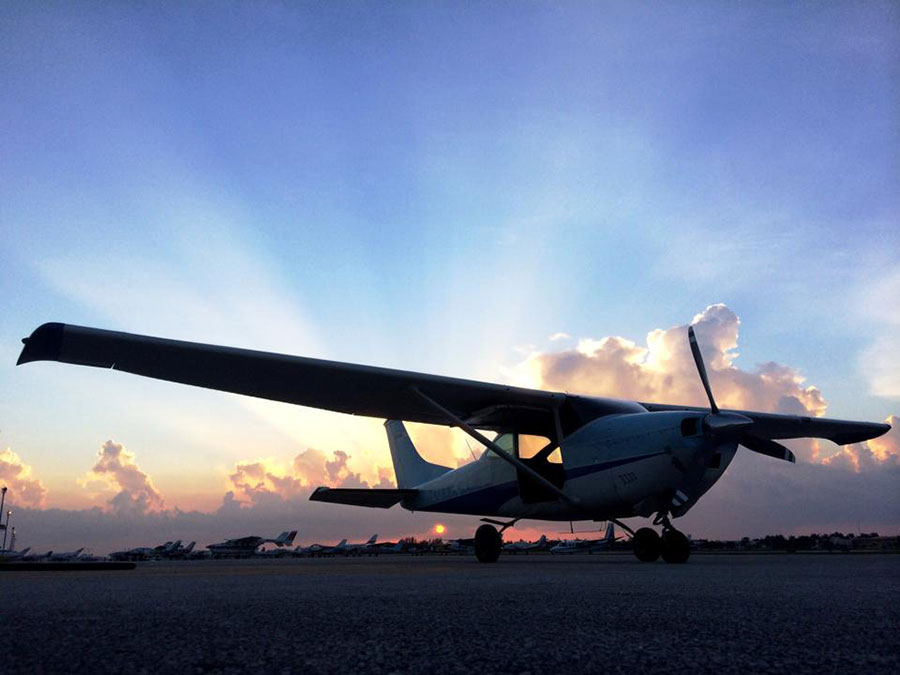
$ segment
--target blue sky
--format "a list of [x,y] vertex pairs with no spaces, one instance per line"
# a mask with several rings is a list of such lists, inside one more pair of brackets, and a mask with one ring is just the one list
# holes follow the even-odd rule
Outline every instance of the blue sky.
[[[135,3],[126,5],[8,4],[0,11],[0,287],[4,319],[0,331],[0,446],[11,446],[49,483],[88,469],[99,445],[109,438],[141,448],[139,460],[156,477],[172,466],[173,447],[192,442],[190,471],[225,471],[232,460],[305,440],[236,415],[243,406],[222,396],[46,364],[14,369],[20,338],[44,321],[60,321],[495,380],[529,351],[550,349],[549,335],[562,331],[576,338],[621,335],[641,343],[650,330],[684,324],[710,304],[724,302],[741,318],[740,362],[747,368],[772,360],[795,367],[824,392],[832,416],[879,421],[900,409],[895,335],[900,312],[898,150],[898,9],[894,3],[755,3],[736,6],[697,2],[655,7],[618,3],[447,3],[217,4]],[[241,448],[220,449],[239,436]]]

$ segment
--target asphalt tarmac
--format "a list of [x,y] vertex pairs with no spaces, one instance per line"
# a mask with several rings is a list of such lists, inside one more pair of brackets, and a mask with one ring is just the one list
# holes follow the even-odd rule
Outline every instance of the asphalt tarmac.
[[483,565],[468,557],[399,557],[140,563],[135,571],[21,572],[0,574],[1,673],[423,673],[740,673],[900,673],[900,555],[813,554],[777,555],[695,555],[687,565],[641,564],[628,554],[586,556],[503,556],[497,564]]

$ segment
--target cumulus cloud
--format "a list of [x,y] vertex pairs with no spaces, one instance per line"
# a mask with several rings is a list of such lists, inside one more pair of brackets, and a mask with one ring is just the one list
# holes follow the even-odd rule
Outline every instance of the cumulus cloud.
[[19,505],[39,508],[44,505],[46,490],[41,481],[31,476],[31,467],[25,463],[15,452],[8,448],[0,452],[0,485],[8,486],[8,492],[6,497],[8,505]]
[[[687,324],[650,331],[644,346],[623,337],[605,337],[601,339],[581,339],[575,348],[558,352],[534,352],[512,372],[526,386],[647,401],[706,406],[708,401],[699,379],[686,336]],[[736,366],[740,321],[737,315],[724,304],[714,304],[695,316],[692,321],[703,355],[716,401],[722,407],[814,416],[823,416],[828,405],[821,391],[815,386],[808,385],[799,370],[774,362],[764,363],[749,371]],[[791,441],[790,445],[799,458],[857,470],[884,465],[891,465],[897,461],[896,442],[878,440],[845,449],[832,459],[823,456],[821,444],[810,441]]]
[[235,470],[229,477],[231,489],[225,494],[222,508],[232,508],[244,505],[256,505],[278,500],[305,499],[315,487],[326,485],[331,487],[384,488],[394,487],[392,470],[385,467],[375,467],[375,472],[378,477],[377,483],[371,484],[362,478],[361,472],[354,472],[348,463],[352,457],[342,450],[333,451],[330,459],[323,451],[311,448],[298,454],[289,467],[284,467],[272,458],[241,461],[236,464]]
[[126,450],[122,444],[109,440],[100,447],[97,462],[81,483],[84,487],[93,488],[104,486],[109,490],[115,490],[116,494],[107,502],[110,510],[117,513],[143,513],[163,510],[164,502],[162,495],[153,485],[148,475],[138,467],[134,454]]
[[842,447],[839,452],[822,460],[825,465],[843,468],[858,472],[864,472],[884,467],[900,468],[900,429],[898,425],[900,419],[895,415],[891,415],[883,421],[891,425],[891,430],[883,436],[863,443],[854,444]]

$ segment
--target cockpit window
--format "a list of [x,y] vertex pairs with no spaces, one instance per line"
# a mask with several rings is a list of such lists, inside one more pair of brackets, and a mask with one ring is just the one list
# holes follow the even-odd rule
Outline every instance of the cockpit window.
[[[528,459],[533,457],[550,444],[550,439],[542,436],[519,434],[517,438],[515,434],[509,433],[504,433],[497,436],[494,441],[505,453],[524,459]],[[547,459],[550,463],[562,463],[561,453],[556,448]],[[497,457],[493,452],[487,452],[486,457]]]

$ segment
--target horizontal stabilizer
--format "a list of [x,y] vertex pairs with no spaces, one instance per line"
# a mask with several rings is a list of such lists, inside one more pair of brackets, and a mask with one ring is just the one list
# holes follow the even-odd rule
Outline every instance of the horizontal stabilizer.
[[390,508],[404,498],[414,496],[418,491],[414,489],[378,489],[356,488],[337,488],[319,487],[310,495],[310,501],[317,501],[377,508]]

